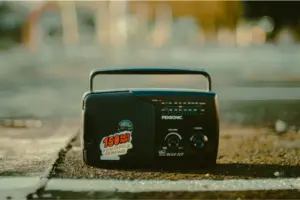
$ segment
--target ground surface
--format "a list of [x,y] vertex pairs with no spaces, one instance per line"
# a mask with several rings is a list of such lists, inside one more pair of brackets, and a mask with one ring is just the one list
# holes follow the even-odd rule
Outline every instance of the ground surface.
[[[269,129],[256,127],[227,126],[223,125],[222,128],[218,161],[218,166],[214,169],[206,169],[190,171],[166,171],[136,170],[115,170],[101,169],[87,166],[83,164],[81,150],[79,147],[80,143],[78,139],[72,142],[72,147],[62,155],[60,161],[52,173],[52,178],[44,191],[40,194],[40,198],[46,199],[53,198],[82,198],[89,199],[102,198],[113,199],[117,198],[124,199],[151,199],[155,198],[162,199],[197,199],[201,198],[210,199],[236,198],[277,199],[298,199],[300,194],[300,180],[288,183],[288,178],[300,178],[300,134],[292,131],[284,135],[279,136]],[[148,183],[144,180],[163,181],[169,180],[171,182],[165,182],[160,186],[156,185],[154,191],[148,191],[154,183]],[[67,182],[59,181],[60,178],[67,180],[77,180],[77,185],[84,184],[86,187],[76,187],[74,182]],[[202,187],[200,183],[209,180],[224,180],[223,187],[222,182],[208,183]],[[142,181],[134,184],[132,183],[122,183],[118,186],[117,180],[121,180]],[[181,183],[179,182],[172,186],[172,181],[180,181],[188,179],[189,183]],[[298,184],[293,187],[284,189],[287,185]],[[249,180],[249,181],[242,184],[237,180]],[[106,188],[113,191],[108,192],[96,190],[103,190]],[[106,183],[97,182],[97,180],[110,181]],[[190,191],[180,191],[187,187]],[[258,181],[252,184],[250,180]],[[195,186],[195,191],[190,189]],[[213,187],[218,192],[213,192]],[[100,184],[106,184],[103,188]],[[197,192],[197,184],[200,191]],[[230,180],[234,182],[225,183]],[[279,181],[273,183],[272,180]],[[201,181],[198,183],[192,181]],[[82,184],[79,180],[83,180]],[[271,186],[273,189],[267,188]]]
[[[299,58],[299,47],[282,47],[278,49],[271,47],[250,49],[214,48],[177,49],[171,51],[151,49],[142,51],[136,50],[127,54],[123,51],[109,57],[107,53],[98,49],[84,53],[60,49],[36,55],[27,55],[16,52],[17,56],[13,53],[0,54],[3,69],[0,74],[0,108],[1,112],[0,143],[0,189],[1,198],[12,197],[19,190],[21,197],[60,198],[68,199],[79,198],[158,198],[249,198],[288,199],[300,197],[299,190],[286,178],[300,178],[300,124],[299,101],[300,97]],[[79,123],[68,119],[79,119],[81,110],[81,97],[88,88],[88,74],[91,69],[113,66],[145,66],[153,67],[170,66],[205,68],[213,74],[213,89],[219,94],[222,123],[231,124],[222,128],[217,169],[193,171],[123,171],[99,169],[87,166],[82,163],[82,157],[78,139],[68,144],[77,132]],[[149,187],[145,181],[131,187],[142,190],[132,193],[116,193],[116,185],[127,186],[120,180],[190,180],[189,185],[197,187],[190,192],[182,191],[149,191]],[[40,128],[4,127],[2,119],[12,118],[31,118],[40,120],[45,124]],[[127,84],[138,85],[145,80],[122,78],[101,78],[98,83],[99,89],[123,86]],[[155,80],[150,78],[147,86],[161,86],[167,84],[176,87],[180,84],[194,88],[200,86],[190,79],[159,79]],[[217,192],[205,187],[197,188],[198,181],[207,180],[221,180],[214,185],[230,184],[236,188],[237,192],[229,191]],[[287,122],[290,132],[279,136],[272,129],[277,118]],[[259,180],[259,183],[245,182],[246,191],[241,191],[241,185],[236,179]],[[76,190],[93,183],[100,186],[93,191],[89,191],[89,186],[85,191]],[[110,192],[100,191],[110,185],[105,182],[101,185],[98,181],[103,181],[113,179]],[[167,182],[161,189],[172,186],[171,182]],[[268,191],[255,191],[260,186]],[[186,188],[179,181],[177,188]],[[86,179],[92,182],[79,182]],[[225,182],[229,180],[236,181],[233,183]],[[300,181],[292,179],[294,184]],[[269,180],[260,180],[265,177]],[[64,123],[59,119],[65,119]]]
[[85,192],[71,192],[53,191],[42,197],[39,199],[52,199],[56,198],[73,199],[299,199],[300,192],[296,190],[271,190],[267,191],[246,191],[248,192],[243,191],[231,192],[233,191],[227,192],[215,192],[217,191],[211,192],[156,192],[134,193],[105,193],[93,192],[89,193]]
[[[4,126],[0,127],[0,176],[44,176],[46,171],[55,161],[58,152],[69,142],[71,138],[75,136],[79,128],[76,121],[64,120],[57,120],[59,119],[51,121],[43,121],[41,127],[18,127],[16,128]],[[22,122],[20,119],[19,126]]]
[[300,133],[289,133],[282,136],[278,136],[273,132],[267,129],[259,128],[254,128],[232,127],[222,127],[218,163],[218,168],[211,170],[189,171],[185,172],[179,171],[170,172],[160,171],[153,172],[141,171],[124,171],[100,169],[87,166],[82,162],[82,152],[80,148],[80,144],[78,140],[74,142],[72,147],[66,154],[64,159],[57,167],[53,176],[60,178],[89,178],[112,179],[162,179],[175,180],[186,179],[191,180],[204,179],[243,179],[266,178],[272,178],[281,177],[292,178],[300,177]]
[[[52,122],[45,122],[41,129],[1,128],[7,131],[2,137],[10,135],[10,140],[2,143],[2,153],[1,168],[0,190],[3,197],[10,196],[16,198],[19,191],[21,197],[47,199],[68,199],[72,198],[85,199],[106,198],[110,199],[119,198],[123,199],[158,198],[187,198],[191,199],[204,198],[214,199],[231,198],[281,198],[297,199],[299,195],[300,179],[296,179],[300,177],[300,142],[300,133],[295,129],[281,135],[276,134],[272,129],[258,126],[228,125],[222,124],[218,163],[216,169],[207,169],[188,171],[176,171],[126,170],[115,170],[101,169],[87,166],[82,162],[79,135],[68,145],[69,139],[75,136],[78,130],[75,121],[66,119],[62,125],[62,121]],[[144,180],[163,181],[170,180],[154,191],[149,191],[153,184],[157,187],[158,183],[148,183]],[[173,187],[171,182],[186,180],[190,183],[177,183]],[[196,187],[191,191],[183,191],[186,186]],[[118,181],[142,181],[135,183],[118,183]],[[208,180],[225,181],[220,182],[204,183]],[[16,176],[17,182],[7,177]],[[238,180],[248,180],[250,181],[241,184]],[[58,127],[52,131],[48,129],[52,127]],[[19,176],[28,177],[24,179],[18,179]],[[125,192],[129,189],[138,191]],[[106,180],[110,183],[99,183]],[[64,184],[64,180],[71,181]],[[253,183],[249,180],[257,181],[257,183]],[[225,183],[230,180],[235,182]],[[118,193],[115,188],[120,188]],[[15,188],[19,188],[17,194]],[[62,126],[67,124],[70,126]],[[295,179],[291,182],[291,178]],[[214,190],[219,192],[212,192]]]

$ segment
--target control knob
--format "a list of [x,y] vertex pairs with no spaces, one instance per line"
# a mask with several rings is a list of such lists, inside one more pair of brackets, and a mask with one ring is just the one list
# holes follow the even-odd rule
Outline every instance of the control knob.
[[168,147],[173,148],[177,148],[180,144],[181,139],[182,141],[182,137],[177,133],[173,132],[168,134],[167,134],[165,138],[165,140],[167,144]]
[[208,141],[208,140],[207,136],[200,132],[195,134],[190,138],[190,142],[191,141],[193,147],[199,149],[203,149]]

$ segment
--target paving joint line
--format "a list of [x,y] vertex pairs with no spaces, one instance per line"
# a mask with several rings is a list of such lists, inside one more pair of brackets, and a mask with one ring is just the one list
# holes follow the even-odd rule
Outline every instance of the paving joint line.
[[72,143],[77,140],[80,134],[80,130],[77,130],[73,137],[70,138],[70,139],[65,146],[61,149],[53,160],[52,165],[46,169],[44,173],[40,178],[40,186],[35,192],[31,193],[26,196],[26,199],[35,199],[34,196],[36,196],[40,197],[40,193],[41,195],[44,191],[48,183],[52,177],[57,167],[65,157],[66,153],[73,147]]

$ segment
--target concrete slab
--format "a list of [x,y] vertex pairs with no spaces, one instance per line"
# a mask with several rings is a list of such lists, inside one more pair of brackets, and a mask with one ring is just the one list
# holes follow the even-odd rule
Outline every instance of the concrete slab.
[[59,151],[67,145],[70,141],[78,132],[79,124],[78,120],[52,120],[43,122],[43,126],[40,128],[24,128],[0,127],[0,176],[17,176],[42,177],[47,176],[47,174],[56,160],[58,156]]
[[116,192],[114,191],[123,192],[155,192],[162,191],[160,192],[174,191],[178,192],[179,191],[189,192],[202,191],[228,191],[271,190],[290,190],[299,189],[300,179],[292,178],[290,179],[267,179],[245,180],[241,179],[229,180],[192,180],[194,181],[186,180],[173,181],[167,180],[136,180],[132,181],[120,180],[101,180],[91,179],[87,180],[83,179],[79,180],[69,179],[51,179],[48,183],[45,189],[47,191],[59,191],[86,192],[96,191],[99,192]]
[[41,187],[40,178],[38,177],[0,177],[0,199],[5,199],[9,198],[13,199],[17,199],[21,200],[22,199],[26,199],[26,196],[30,193],[34,192],[35,191]]
[[[59,153],[75,136],[78,132],[79,122],[78,120],[51,120],[43,122],[43,126],[40,128],[20,128],[6,127],[4,126],[0,127],[0,199],[12,198],[13,199],[25,199],[28,194],[33,193],[38,189],[44,186],[56,160],[58,159]],[[18,125],[22,124],[22,120],[20,120]]]

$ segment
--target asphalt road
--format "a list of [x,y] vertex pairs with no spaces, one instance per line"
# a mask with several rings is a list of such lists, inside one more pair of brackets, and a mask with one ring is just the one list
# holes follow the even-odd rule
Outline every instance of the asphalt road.
[[[211,72],[213,83],[213,90],[217,92],[220,100],[223,101],[236,99],[241,100],[272,100],[276,99],[283,100],[296,100],[300,98],[300,89],[299,46],[281,46],[277,47],[265,45],[261,46],[244,48],[222,47],[168,47],[161,49],[157,49],[146,47],[113,50],[100,48],[95,46],[46,49],[35,54],[30,54],[21,49],[17,49],[0,54],[1,63],[0,84],[0,117],[33,117],[38,118],[61,117],[80,117],[81,96],[88,90],[88,77],[90,70],[99,68],[143,66],[154,67],[173,67],[203,68]],[[130,79],[126,76],[103,76],[95,79],[96,89],[104,89],[120,87],[179,87],[200,88],[204,87],[203,83],[200,78],[191,76],[166,78],[165,76],[155,77],[135,77]],[[220,109],[226,109],[228,104],[221,102]]]

